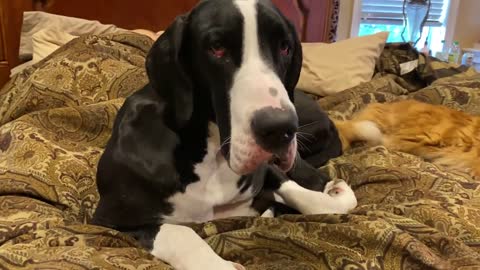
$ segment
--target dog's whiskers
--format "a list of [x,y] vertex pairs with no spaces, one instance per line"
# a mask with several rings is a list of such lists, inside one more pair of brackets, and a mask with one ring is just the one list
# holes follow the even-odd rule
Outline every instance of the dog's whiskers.
[[294,161],[291,171],[294,171],[296,169],[297,165],[298,161],[297,163],[298,159],[298,155],[299,156],[297,152],[297,155],[295,155]]
[[304,150],[308,152],[311,152],[311,150],[307,145],[300,141],[297,141],[298,145],[299,145],[301,150]]
[[299,146],[301,150],[306,150],[310,151],[308,148],[301,140],[297,139],[298,146]]
[[305,135],[306,136],[315,137],[313,134],[305,132],[298,131],[297,134]]
[[220,149],[224,147],[226,145],[231,141],[231,136],[229,136],[229,138],[228,136],[220,146]]
[[305,143],[312,143],[312,141],[307,138],[306,138],[302,136],[298,136],[297,139],[297,141],[301,141]]
[[316,137],[312,134],[304,132],[297,132],[297,135],[302,138],[306,140],[311,143],[311,140],[306,137],[309,136],[311,137],[309,138],[313,138],[312,139]]
[[[312,141],[307,138],[306,138],[304,133],[297,132],[297,142],[298,144],[301,148],[301,150],[308,150],[306,151],[311,152],[311,150],[307,145],[308,143],[312,143]],[[306,142],[301,141],[303,140],[306,140]],[[314,135],[308,134],[306,135],[310,135],[312,136]]]
[[230,144],[231,138],[231,136],[230,136],[226,138],[219,147],[217,152],[216,154],[220,153],[223,147],[225,147],[229,142]]
[[313,122],[312,122],[299,127],[299,129],[312,125],[318,123],[322,121],[318,120]]

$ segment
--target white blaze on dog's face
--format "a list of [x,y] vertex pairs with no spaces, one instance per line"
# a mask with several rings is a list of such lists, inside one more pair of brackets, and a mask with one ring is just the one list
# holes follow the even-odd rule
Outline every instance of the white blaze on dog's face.
[[288,67],[283,67],[284,63],[291,64],[292,45],[294,41],[290,40],[292,33],[287,33],[287,39],[268,41],[258,35],[262,23],[257,20],[259,12],[273,13],[268,15],[276,15],[278,25],[287,23],[271,6],[264,6],[254,0],[238,0],[234,2],[243,17],[243,37],[242,60],[240,66],[234,75],[230,95],[231,134],[229,162],[232,169],[236,172],[242,174],[250,173],[263,163],[274,160],[280,169],[287,171],[292,167],[297,149],[296,138],[296,133],[298,126],[298,121],[295,110],[285,86],[278,74],[288,76],[287,71]]
[[195,86],[196,100],[204,99],[213,106],[212,119],[218,125],[222,146],[222,154],[229,162],[231,168],[238,174],[248,174],[257,169],[261,164],[274,160],[280,169],[287,171],[292,167],[296,152],[296,133],[298,126],[298,119],[292,102],[294,89],[300,74],[302,55],[301,46],[294,28],[269,0],[204,0],[185,18],[186,29],[182,51],[181,60],[189,63],[192,81]]

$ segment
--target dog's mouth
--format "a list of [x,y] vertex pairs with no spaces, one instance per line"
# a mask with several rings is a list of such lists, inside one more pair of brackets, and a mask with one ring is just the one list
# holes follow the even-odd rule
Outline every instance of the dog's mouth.
[[274,153],[268,163],[271,165],[275,166],[281,170],[282,171],[286,172],[290,170],[293,166],[295,159],[296,150],[296,146],[293,142],[285,153],[281,155],[275,154]]
[[229,167],[235,172],[242,175],[245,175],[253,172],[261,166],[266,164],[277,167],[280,170],[287,173],[293,166],[295,160],[297,147],[296,140],[289,145],[288,149],[282,151],[277,153],[268,152],[258,145],[256,144],[252,144],[247,148],[237,148],[232,152],[231,147],[222,147],[221,151],[223,155],[228,162]]
[[288,172],[293,166],[295,159],[296,149],[296,145],[292,144],[288,149],[288,150],[283,152],[279,154],[274,153],[270,153],[260,149],[260,154],[256,155],[257,158],[252,158],[246,161],[244,166],[241,171],[245,173],[250,173],[254,171],[263,164],[267,164],[275,167],[284,172]]
[[290,167],[288,159],[286,157],[282,157],[275,155],[273,155],[271,160],[267,163],[274,166],[275,166],[281,170],[284,171],[288,170]]

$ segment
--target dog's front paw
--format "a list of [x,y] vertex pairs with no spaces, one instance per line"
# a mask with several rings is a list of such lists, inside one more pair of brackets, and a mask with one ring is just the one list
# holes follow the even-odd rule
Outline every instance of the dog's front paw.
[[343,210],[338,214],[347,213],[353,209],[357,206],[357,200],[355,195],[353,191],[349,185],[345,181],[340,179],[329,181],[326,186],[323,192],[336,199],[337,199],[341,209]]
[[240,264],[233,262],[231,262],[236,270],[246,270],[246,268]]
[[266,218],[274,218],[275,216],[275,211],[273,207],[271,207],[267,209],[261,216],[261,217]]

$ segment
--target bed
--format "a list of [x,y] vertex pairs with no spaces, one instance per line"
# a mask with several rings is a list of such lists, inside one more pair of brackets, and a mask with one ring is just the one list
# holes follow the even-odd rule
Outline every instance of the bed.
[[[126,97],[144,85],[147,80],[144,67],[145,56],[153,42],[148,36],[130,32],[100,35],[85,35],[71,41],[52,54],[14,76],[0,91],[0,269],[172,269],[141,249],[133,239],[116,231],[88,224],[98,199],[95,183],[96,164],[110,135],[115,115]],[[462,172],[449,171],[414,156],[377,147],[359,145],[319,168],[331,176],[345,179],[352,185],[360,205],[348,215],[318,215],[312,216],[288,215],[276,218],[239,217],[191,225],[222,257],[242,263],[249,269],[476,269],[480,266],[480,183]],[[369,81],[325,97],[316,97],[318,103],[332,118],[345,119],[371,102],[385,102],[400,99],[414,99],[442,105],[480,115],[480,76],[473,70],[440,62],[420,55],[404,44],[389,44],[383,49],[375,67],[374,75]],[[402,62],[418,61],[418,68],[407,74],[402,74],[399,67]]]

